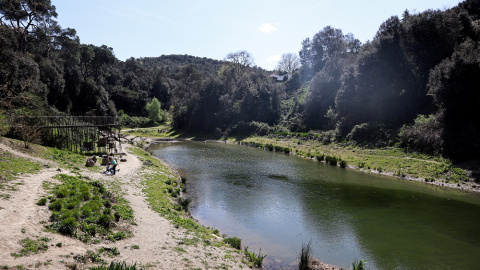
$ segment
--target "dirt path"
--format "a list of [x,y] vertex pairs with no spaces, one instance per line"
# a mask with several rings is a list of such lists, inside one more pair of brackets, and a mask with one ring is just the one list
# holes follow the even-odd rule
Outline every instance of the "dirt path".
[[[93,180],[106,181],[118,186],[134,211],[136,225],[132,226],[133,237],[121,241],[98,244],[85,244],[78,240],[55,233],[46,231],[43,224],[48,220],[50,213],[46,207],[35,204],[46,192],[43,187],[44,182],[53,182],[56,174],[69,172],[58,171],[54,162],[32,157],[14,150],[4,144],[0,143],[0,148],[15,155],[33,159],[44,164],[49,164],[51,168],[43,169],[40,173],[21,177],[17,182],[21,182],[17,190],[9,191],[10,199],[0,199],[0,267],[7,266],[13,269],[20,265],[27,269],[88,269],[88,265],[82,265],[81,260],[89,250],[95,251],[107,245],[111,248],[117,247],[121,254],[113,258],[103,257],[106,261],[124,261],[130,264],[135,263],[148,269],[249,269],[246,265],[241,263],[241,255],[225,247],[218,248],[211,245],[195,244],[185,245],[185,240],[194,237],[181,228],[176,228],[168,221],[150,208],[142,191],[140,172],[142,164],[136,156],[130,154],[126,155],[127,161],[119,164],[120,171],[115,176],[107,176],[100,173],[100,169],[96,172],[82,170],[81,174]],[[48,251],[37,254],[16,258],[11,253],[19,253],[22,247],[19,241],[28,237],[35,240],[46,237],[50,239]],[[61,247],[56,245],[61,242]],[[128,145],[125,149],[128,153]]]

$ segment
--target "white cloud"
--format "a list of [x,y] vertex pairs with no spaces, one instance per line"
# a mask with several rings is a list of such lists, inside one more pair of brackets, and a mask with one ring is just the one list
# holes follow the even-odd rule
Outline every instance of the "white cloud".
[[258,29],[260,32],[267,33],[267,34],[278,30],[279,23],[274,23],[276,24],[270,23],[262,23]]

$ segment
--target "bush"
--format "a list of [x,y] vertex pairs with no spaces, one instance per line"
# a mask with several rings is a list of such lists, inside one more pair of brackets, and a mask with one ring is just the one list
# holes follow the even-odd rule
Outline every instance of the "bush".
[[389,130],[387,130],[383,124],[371,123],[364,123],[359,125],[355,125],[347,136],[347,140],[354,141],[357,143],[362,144],[368,143],[369,144],[377,144],[388,141],[392,136]]
[[253,121],[251,122],[245,122],[241,121],[232,128],[231,133],[233,135],[244,135],[249,134],[247,135],[255,134],[260,135],[260,136],[269,134],[274,132],[274,128],[270,126],[266,123]]
[[344,160],[340,159],[339,164],[341,168],[346,168],[347,164],[348,163]]
[[45,198],[42,198],[37,201],[37,205],[41,206],[45,206],[47,202],[47,198],[43,197]]
[[441,124],[434,115],[424,116],[426,115],[418,115],[413,124],[409,125],[404,125],[401,129],[399,133],[400,142],[403,147],[409,147],[421,152],[432,154],[436,154],[441,153],[442,149],[443,141],[441,137]]
[[240,250],[241,250],[241,239],[236,237],[229,237],[224,239],[224,242],[230,245],[234,248]]
[[323,154],[321,155],[317,155],[316,158],[319,162],[324,161],[325,157],[325,155]]
[[326,156],[325,160],[329,165],[336,166],[338,161],[337,157],[333,156]]
[[155,126],[155,122],[150,119],[146,117],[133,117],[125,114],[120,116],[120,125],[123,127],[135,128]]

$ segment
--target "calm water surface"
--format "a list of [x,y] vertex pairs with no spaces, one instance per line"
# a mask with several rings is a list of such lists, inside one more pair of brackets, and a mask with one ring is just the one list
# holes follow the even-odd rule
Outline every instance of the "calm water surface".
[[286,155],[241,146],[218,143],[186,142],[156,144],[149,149],[153,154],[171,165],[187,178],[187,197],[192,198],[191,211],[194,217],[206,226],[216,228],[227,235],[242,238],[242,244],[252,250],[268,254],[265,260],[266,268],[288,268],[294,265],[302,244],[311,241],[314,256],[327,263],[348,269],[354,259],[365,259],[368,269],[480,269],[480,198],[477,194],[466,193],[388,177],[376,176],[329,166],[312,161]]

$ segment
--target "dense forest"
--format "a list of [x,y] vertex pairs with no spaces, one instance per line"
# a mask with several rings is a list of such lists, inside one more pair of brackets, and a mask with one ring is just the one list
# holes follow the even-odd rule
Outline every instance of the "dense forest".
[[[326,142],[345,141],[358,144],[381,145],[397,144],[403,147],[463,160],[480,156],[480,118],[475,108],[480,102],[480,1],[467,0],[448,10],[429,10],[419,13],[404,12],[401,17],[393,16],[382,23],[373,39],[363,44],[351,34],[344,34],[341,29],[328,26],[299,42],[299,53],[285,53],[276,71],[267,71],[255,66],[252,56],[247,51],[231,52],[222,61],[186,55],[166,55],[119,61],[110,47],[82,44],[74,29],[63,28],[56,22],[57,12],[49,0],[0,0],[0,122],[4,123],[14,115],[119,115],[123,117],[148,117],[147,104],[159,100],[163,110],[169,114],[176,129],[222,136],[245,134],[294,134],[300,132],[314,134]],[[279,75],[287,75],[280,81],[269,76],[274,72]],[[0,134],[9,132],[5,124],[1,124]]]

